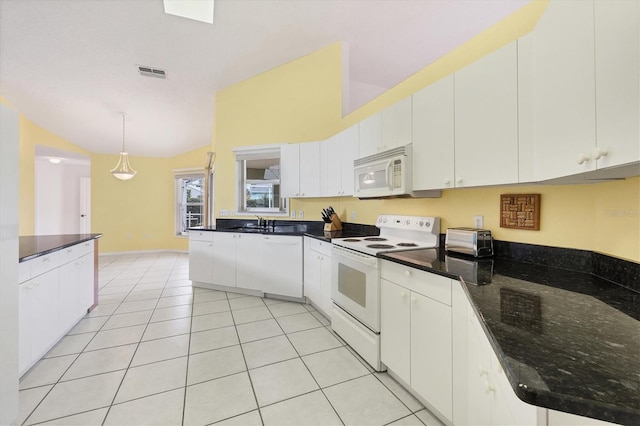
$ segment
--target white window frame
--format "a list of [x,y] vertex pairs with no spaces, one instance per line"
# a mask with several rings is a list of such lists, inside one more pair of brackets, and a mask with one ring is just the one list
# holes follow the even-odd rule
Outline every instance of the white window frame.
[[[186,219],[183,214],[183,207],[187,207],[182,202],[181,180],[187,178],[200,178],[204,179],[205,175],[205,170],[200,168],[194,168],[192,169],[182,169],[174,170],[174,183],[175,225],[174,232],[176,236],[188,237],[188,232],[189,226],[184,222],[186,226],[183,229],[183,219]],[[210,202],[209,215],[211,220],[211,215],[213,204],[213,172],[210,179],[210,184],[208,189],[210,194],[209,198]],[[202,208],[202,214],[204,215],[207,210],[204,205],[206,197],[205,198],[203,193]]]
[[[281,144],[276,145],[267,145],[244,147],[237,147],[233,149],[236,161],[236,215],[249,215],[253,216],[258,215],[283,216],[288,216],[288,199],[281,196],[279,198],[280,206],[272,208],[246,208],[244,203],[245,195],[246,169],[246,161],[264,159],[281,158]],[[282,188],[281,179],[276,180]],[[264,181],[274,183],[276,181]]]

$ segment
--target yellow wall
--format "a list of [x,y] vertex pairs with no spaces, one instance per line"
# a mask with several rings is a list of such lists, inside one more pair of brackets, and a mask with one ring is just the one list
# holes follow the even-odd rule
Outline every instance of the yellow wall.
[[[214,143],[217,154],[215,189],[215,209],[235,210],[235,164],[231,149],[235,146],[322,140],[356,123],[366,117],[423,88],[444,76],[530,31],[548,3],[544,1],[534,1],[485,32],[349,115],[341,119],[341,47],[338,43],[218,92],[216,97]],[[640,177],[628,180],[586,185],[501,187],[445,190],[439,199],[358,200],[351,198],[332,198],[291,200],[291,209],[304,210],[306,220],[320,220],[320,209],[332,204],[344,221],[373,224],[378,214],[432,215],[442,217],[441,232],[451,226],[472,226],[474,214],[485,215],[485,227],[493,231],[495,238],[502,240],[592,250],[635,261],[640,261]],[[533,192],[542,194],[541,230],[537,232],[499,228],[499,195],[503,193],[522,193]],[[356,214],[356,220],[350,220],[353,210]],[[608,211],[624,212],[617,215]]]

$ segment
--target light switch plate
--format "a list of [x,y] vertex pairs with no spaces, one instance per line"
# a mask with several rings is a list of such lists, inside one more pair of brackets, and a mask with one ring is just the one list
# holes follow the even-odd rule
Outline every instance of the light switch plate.
[[484,226],[483,216],[481,215],[478,215],[474,216],[474,227],[477,229],[482,229]]
[[293,219],[297,218],[296,217],[296,212],[295,210],[291,210],[290,214],[290,218]]
[[299,219],[303,219],[304,217],[304,212],[305,211],[302,210],[298,211],[298,217]]

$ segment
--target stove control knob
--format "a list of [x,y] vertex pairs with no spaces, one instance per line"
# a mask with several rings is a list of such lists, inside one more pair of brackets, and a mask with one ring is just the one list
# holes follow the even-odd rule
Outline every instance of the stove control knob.
[[410,221],[408,218],[406,221],[405,219],[405,223],[408,227],[410,225]]
[[383,219],[383,223],[386,223],[387,222],[387,218],[385,216]]
[[431,225],[431,224],[428,220],[425,225],[427,226],[425,227],[430,227]]
[[424,221],[421,220],[419,223],[420,228],[421,227],[424,226]]

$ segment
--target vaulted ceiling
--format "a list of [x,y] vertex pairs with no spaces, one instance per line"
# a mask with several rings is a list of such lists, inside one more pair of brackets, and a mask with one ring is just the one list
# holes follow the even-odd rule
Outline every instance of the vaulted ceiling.
[[[92,152],[118,153],[122,140],[122,113],[126,113],[126,149],[133,155],[170,156],[210,144],[212,139],[214,98],[216,91],[310,53],[338,41],[345,43],[349,53],[349,81],[345,83],[348,113],[400,82],[524,5],[530,0],[215,0],[214,25],[165,14],[162,0],[111,1],[107,0],[0,0],[0,94],[35,123]],[[137,72],[140,65],[166,70],[167,79],[143,77]]]

